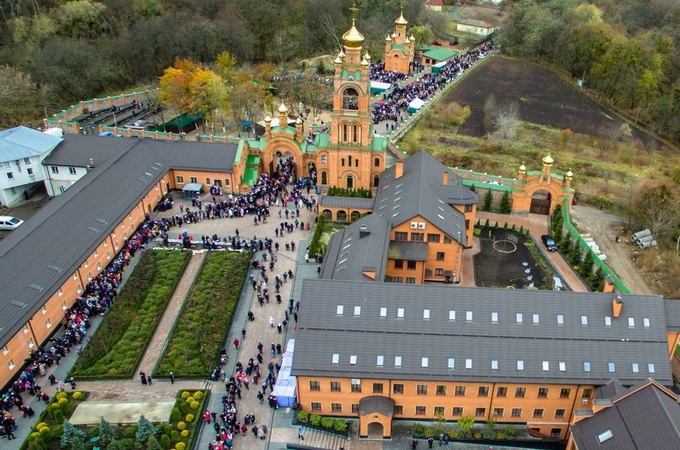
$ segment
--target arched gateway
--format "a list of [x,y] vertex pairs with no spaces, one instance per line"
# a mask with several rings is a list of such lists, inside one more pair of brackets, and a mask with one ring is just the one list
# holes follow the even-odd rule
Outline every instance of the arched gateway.
[[530,213],[535,214],[550,214],[556,206],[566,199],[571,200],[574,196],[574,191],[571,187],[572,172],[568,171],[565,176],[558,175],[551,172],[552,165],[554,161],[549,154],[542,159],[543,167],[541,171],[527,171],[525,165],[521,165],[518,171],[518,176],[514,183],[512,195],[512,213],[525,215]]
[[361,399],[359,403],[359,414],[360,424],[359,437],[365,439],[372,439],[379,440],[391,438],[392,419],[394,414],[394,400],[383,396],[369,396]]

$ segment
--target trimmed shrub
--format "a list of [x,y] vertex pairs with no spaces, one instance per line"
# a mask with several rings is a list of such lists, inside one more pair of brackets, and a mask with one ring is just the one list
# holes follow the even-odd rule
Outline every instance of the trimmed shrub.
[[425,432],[425,427],[423,424],[417,423],[413,425],[412,431],[412,435],[415,436],[423,436]]
[[164,433],[161,437],[160,441],[162,446],[167,449],[168,448],[171,446],[171,440],[169,435],[165,434]]
[[315,426],[319,426],[321,422],[322,416],[321,416],[317,414],[312,414],[309,419],[309,421],[310,425]]
[[83,393],[79,391],[76,391],[72,393],[72,397],[74,400],[78,400],[82,398],[83,397]]
[[177,407],[173,407],[171,413],[171,420],[174,422],[178,422],[181,418],[182,416],[179,409]]
[[189,436],[189,431],[187,430],[182,430],[180,434],[180,435],[182,435],[180,436],[185,438]]
[[179,450],[185,450],[186,448],[186,444],[182,442],[178,442],[175,446],[176,449]]
[[336,421],[335,419],[334,427],[335,431],[339,432],[340,433],[346,433],[348,427],[347,422],[341,419],[337,419]]
[[187,426],[185,422],[181,421],[179,422],[178,422],[176,426],[178,430],[186,430],[186,426]]
[[68,395],[66,392],[60,392],[56,394],[56,398],[59,399],[67,399]]
[[193,396],[195,400],[201,400],[203,396],[203,393],[201,391],[197,391],[195,392],[194,392],[192,396]]
[[333,429],[335,420],[331,417],[324,416],[321,420],[321,426],[327,429]]
[[41,422],[37,424],[35,428],[37,431],[41,431],[39,430],[45,427],[49,427],[48,426],[45,422]]
[[193,421],[195,417],[193,414],[187,414],[185,418],[185,422],[189,423],[193,422]]
[[198,401],[195,401],[190,404],[190,408],[193,410],[197,410],[198,409],[200,405]]
[[304,423],[308,422],[309,418],[309,413],[305,411],[302,410],[298,412],[297,416],[297,420]]
[[181,395],[181,397],[184,401],[185,400],[189,397],[190,397],[191,394],[187,391],[183,391]]

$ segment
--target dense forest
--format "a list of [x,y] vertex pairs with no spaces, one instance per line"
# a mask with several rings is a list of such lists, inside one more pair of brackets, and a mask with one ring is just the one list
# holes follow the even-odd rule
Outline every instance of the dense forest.
[[505,24],[498,39],[505,53],[534,59],[554,65],[585,81],[613,104],[637,119],[650,123],[652,130],[667,136],[676,142],[680,142],[680,21],[680,2],[676,0],[596,0],[589,2],[585,0],[530,0],[513,5],[511,17]]
[[[0,106],[0,124],[15,124],[41,115],[45,107],[49,112],[79,100],[157,82],[164,69],[172,65],[176,57],[189,59],[197,63],[212,64],[220,52],[227,51],[241,64],[266,62],[291,63],[312,56],[339,51],[341,35],[349,28],[351,0],[192,0],[188,1],[168,0],[0,0],[2,16],[0,63]],[[400,3],[411,23],[421,14],[424,1],[367,0],[359,2],[357,23],[369,42],[379,45],[399,13]]]

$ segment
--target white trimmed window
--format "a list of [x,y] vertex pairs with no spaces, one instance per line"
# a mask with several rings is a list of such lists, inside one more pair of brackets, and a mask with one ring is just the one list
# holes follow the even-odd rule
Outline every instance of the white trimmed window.
[[376,361],[376,365],[379,366],[383,366],[384,364],[384,355],[377,355]]
[[429,366],[429,358],[427,357],[422,357],[421,360],[421,367],[426,368]]
[[394,361],[395,368],[396,367],[401,367],[402,365],[402,356],[395,356]]
[[455,369],[455,358],[448,358],[447,365],[448,369]]
[[332,357],[332,364],[339,364],[340,359],[340,355],[338,354],[333,354]]

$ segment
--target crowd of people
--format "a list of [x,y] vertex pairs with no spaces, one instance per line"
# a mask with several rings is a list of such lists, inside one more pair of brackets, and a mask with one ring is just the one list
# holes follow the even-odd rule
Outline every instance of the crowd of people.
[[383,101],[374,104],[372,111],[372,119],[374,124],[378,124],[384,121],[394,121],[398,123],[403,122],[404,115],[408,113],[408,106],[414,99],[418,98],[424,101],[430,99],[440,91],[445,88],[448,83],[457,78],[488,53],[494,49],[494,42],[489,42],[476,49],[469,50],[464,54],[455,56],[437,73],[427,73],[412,82],[402,86],[395,85],[391,91],[386,94]]

